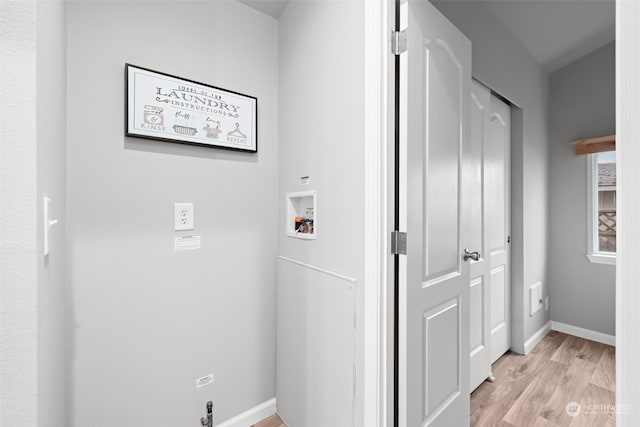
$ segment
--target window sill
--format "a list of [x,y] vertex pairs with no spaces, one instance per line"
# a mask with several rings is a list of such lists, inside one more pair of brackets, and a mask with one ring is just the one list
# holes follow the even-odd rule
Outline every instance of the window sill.
[[616,265],[616,256],[614,255],[592,254],[586,254],[587,257],[591,263],[605,264],[610,265]]

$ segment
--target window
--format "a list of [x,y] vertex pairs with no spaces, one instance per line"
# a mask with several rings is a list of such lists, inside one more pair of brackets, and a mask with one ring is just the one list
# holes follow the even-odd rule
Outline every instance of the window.
[[589,251],[588,256],[591,262],[611,264],[615,264],[617,219],[616,212],[616,165],[615,150],[591,154],[589,180],[591,185],[589,195]]

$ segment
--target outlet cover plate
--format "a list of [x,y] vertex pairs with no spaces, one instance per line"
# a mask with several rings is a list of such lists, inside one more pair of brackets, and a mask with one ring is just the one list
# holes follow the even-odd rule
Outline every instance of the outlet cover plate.
[[194,210],[193,203],[174,203],[174,215],[175,231],[194,230]]
[[539,282],[529,287],[529,304],[530,302],[529,311],[529,315],[532,316],[536,313],[543,307],[542,290],[541,283]]

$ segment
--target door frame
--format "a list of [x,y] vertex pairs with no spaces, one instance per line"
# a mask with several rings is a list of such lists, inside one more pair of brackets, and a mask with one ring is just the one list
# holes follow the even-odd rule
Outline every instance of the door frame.
[[393,258],[390,254],[390,232],[393,228],[393,138],[394,124],[393,83],[395,79],[390,34],[395,17],[393,1],[379,0],[363,1],[364,9],[364,124],[365,143],[364,150],[364,281],[363,370],[363,426],[380,427],[393,425],[393,291],[388,287],[393,285]]
[[640,138],[640,129],[635,118],[640,112],[637,100],[640,93],[640,81],[637,77],[640,66],[640,59],[634,54],[640,41],[640,29],[636,26],[640,17],[640,3],[631,1],[616,0],[616,157],[619,178],[617,192],[618,230],[618,248],[616,268],[616,403],[620,409],[616,415],[616,422],[618,426],[640,425],[640,408],[636,402],[640,402],[640,366],[637,362],[640,352],[640,337],[637,333],[637,324],[640,319],[636,303],[640,298],[640,288],[636,285],[640,279],[640,265],[634,259],[634,246],[640,238],[640,224],[636,221],[626,221],[626,214],[640,211],[640,195],[634,187],[625,183],[636,183],[640,178],[640,170],[636,167],[640,159],[640,145],[633,143]]

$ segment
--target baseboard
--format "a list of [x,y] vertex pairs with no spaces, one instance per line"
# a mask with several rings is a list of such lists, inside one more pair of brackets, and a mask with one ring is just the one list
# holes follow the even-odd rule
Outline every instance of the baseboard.
[[217,427],[249,427],[262,420],[276,413],[276,398],[273,398],[256,406],[220,424],[217,424]]
[[524,347],[524,355],[528,354],[548,333],[552,328],[552,322],[550,321],[537,331],[525,342]]
[[551,329],[554,330],[586,339],[594,341],[613,346],[615,346],[615,336],[606,334],[600,332],[594,331],[555,321],[551,321]]

